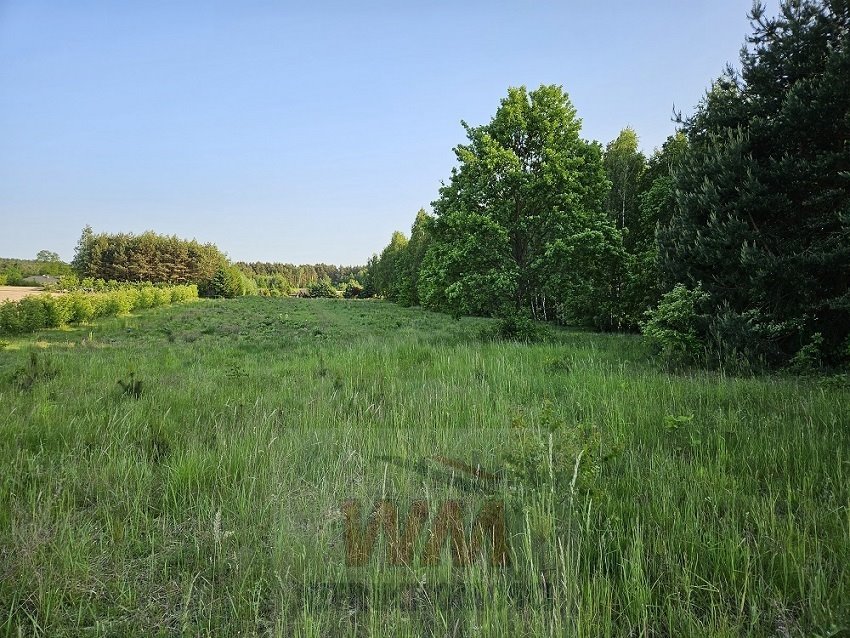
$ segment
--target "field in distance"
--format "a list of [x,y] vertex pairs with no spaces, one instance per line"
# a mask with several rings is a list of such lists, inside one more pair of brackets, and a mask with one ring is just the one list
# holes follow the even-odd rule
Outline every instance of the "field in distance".
[[[553,329],[542,343],[529,345],[491,340],[489,319],[461,319],[370,301],[246,297],[234,300],[204,300],[0,343],[0,635],[90,636],[383,635],[783,636],[838,635],[850,629],[850,463],[850,390],[834,380],[771,376],[743,378],[707,372],[673,375],[658,371],[639,337]],[[492,503],[502,506],[507,561],[493,561],[488,549],[499,529],[476,539],[478,514]],[[388,518],[368,517],[370,511],[397,515],[398,543]],[[463,538],[453,535],[458,528],[447,512],[462,518]],[[432,538],[441,540],[436,555],[428,550]]]
[[39,287],[9,286],[0,286],[0,303],[7,301],[17,301],[31,295],[43,294],[44,290]]

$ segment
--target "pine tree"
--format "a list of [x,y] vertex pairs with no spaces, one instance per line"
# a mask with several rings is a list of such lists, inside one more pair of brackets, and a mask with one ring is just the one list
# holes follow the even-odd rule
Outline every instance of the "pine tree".
[[764,6],[757,3],[751,15],[753,31],[742,54],[740,74],[728,68],[683,127],[691,146],[676,174],[675,214],[659,235],[662,274],[668,288],[679,282],[693,289],[699,282],[710,296],[712,321],[711,338],[723,349],[745,350],[774,364],[786,362],[795,352],[813,342],[822,343],[821,355],[836,363],[845,351],[850,325],[850,88],[850,8],[840,0],[784,0],[778,17],[766,18]]

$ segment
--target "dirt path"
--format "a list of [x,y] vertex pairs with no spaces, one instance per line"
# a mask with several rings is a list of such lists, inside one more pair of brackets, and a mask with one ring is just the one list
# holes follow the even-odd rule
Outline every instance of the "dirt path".
[[44,292],[42,288],[36,287],[4,286],[0,286],[0,302],[8,300],[17,301],[27,296],[35,294],[40,294]]

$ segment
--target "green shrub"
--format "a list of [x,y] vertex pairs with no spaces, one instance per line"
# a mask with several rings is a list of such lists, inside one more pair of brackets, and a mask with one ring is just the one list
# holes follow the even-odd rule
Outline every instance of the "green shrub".
[[310,297],[315,298],[335,298],[339,296],[336,289],[332,284],[329,278],[326,277],[318,281],[308,284],[308,292]]
[[211,279],[203,284],[200,288],[200,294],[204,297],[215,297],[234,298],[245,294],[244,279],[242,272],[236,266],[226,266],[222,265],[216,272]]
[[[157,288],[147,284],[121,284],[115,289],[104,292],[88,293],[78,290],[60,296],[42,295],[27,297],[17,302],[8,301],[0,304],[0,332],[11,334],[27,333],[46,328],[57,328],[70,323],[86,322],[96,318],[119,316],[140,308],[150,308],[197,298],[198,294],[196,285],[188,285]],[[110,283],[103,286],[115,286]]]
[[154,288],[153,291],[154,296],[153,303],[153,307],[158,307],[165,306],[170,304],[172,295],[170,290],[166,288]]
[[790,362],[789,368],[794,372],[803,374],[812,372],[822,367],[823,361],[823,348],[824,340],[823,336],[820,332],[816,332],[812,336],[809,342],[801,347],[795,354]]
[[71,309],[70,304],[66,297],[60,296],[40,295],[46,315],[46,328],[58,328],[68,323],[71,315]]
[[58,288],[61,290],[74,290],[80,286],[80,281],[75,275],[71,274],[69,275],[63,275],[59,277]]
[[497,322],[482,329],[481,336],[487,340],[494,340],[515,341],[525,343],[532,343],[541,341],[545,334],[545,328],[541,323],[533,319],[530,315],[518,312],[506,313],[495,321]]
[[22,299],[17,302],[17,311],[20,318],[20,324],[23,332],[32,332],[48,327],[48,319],[47,312],[41,295],[37,296],[29,296]]
[[8,267],[4,274],[5,282],[6,285],[15,286],[22,284],[23,275],[19,269],[15,267]]
[[575,494],[597,491],[602,464],[620,452],[618,448],[603,445],[600,430],[594,425],[586,423],[570,423],[556,413],[552,403],[545,400],[536,424],[529,423],[522,413],[513,417],[510,431],[501,454],[510,484],[510,491],[518,495],[542,491],[553,492],[567,498]]
[[678,283],[674,289],[663,295],[657,307],[647,312],[647,320],[641,324],[641,330],[655,350],[667,364],[678,367],[694,364],[704,356],[707,347],[702,336],[706,333],[707,319],[704,308],[709,296],[699,285],[692,290]]
[[0,331],[9,334],[17,334],[24,331],[23,330],[17,304],[11,300],[0,303]]
[[135,307],[140,309],[151,308],[157,305],[156,289],[151,286],[146,286],[139,289],[137,302]]
[[0,274],[0,286],[7,285],[7,276],[4,274]]
[[69,305],[69,322],[74,323],[88,322],[94,318],[95,314],[95,309],[91,295],[80,292],[73,292],[66,295]]
[[344,289],[343,296],[350,299],[354,298],[358,298],[364,295],[364,287],[357,280],[351,279],[346,285]]

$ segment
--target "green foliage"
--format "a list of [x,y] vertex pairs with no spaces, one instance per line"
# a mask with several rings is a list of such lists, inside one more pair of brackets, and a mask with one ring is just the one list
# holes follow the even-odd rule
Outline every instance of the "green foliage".
[[[454,149],[459,164],[433,204],[436,217],[431,226],[431,240],[424,258],[418,288],[423,304],[456,315],[468,314],[497,315],[524,310],[543,317],[558,304],[571,304],[571,319],[592,322],[593,302],[606,293],[597,290],[598,271],[611,269],[618,257],[619,235],[604,214],[604,200],[608,188],[599,147],[580,138],[580,121],[570,100],[559,86],[543,86],[529,93],[525,88],[511,88],[489,123],[475,128],[464,124],[469,142]],[[593,272],[589,272],[587,256],[593,252],[606,257],[593,263]],[[611,272],[601,278],[608,284]]]
[[54,252],[46,250],[42,250],[37,253],[36,257],[36,261],[40,262],[49,263],[59,262],[61,261],[58,254]]
[[537,423],[530,423],[524,415],[517,415],[512,419],[509,438],[502,452],[502,457],[508,478],[516,495],[522,499],[535,492],[555,492],[562,500],[597,490],[602,464],[616,455],[618,451],[612,447],[605,449],[599,428],[589,423],[573,423],[557,414],[553,403],[545,401]]
[[495,323],[490,325],[483,329],[482,335],[485,339],[511,341],[526,343],[535,343],[543,340],[546,330],[544,326],[526,313],[516,312],[505,314],[497,319]]
[[407,251],[408,239],[403,233],[396,231],[392,236],[390,243],[373,263],[369,271],[372,286],[376,293],[383,296],[392,301],[398,301],[402,294],[402,289],[405,285],[404,279],[407,269]]
[[51,253],[51,257],[56,257],[56,259],[46,260],[38,260],[0,258],[0,276],[10,272],[13,275],[11,281],[7,281],[6,285],[20,285],[20,280],[27,277],[38,275],[43,275],[60,276],[70,274],[72,271],[70,265],[60,261],[55,253]]
[[141,396],[143,388],[143,382],[135,377],[135,373],[131,371],[127,380],[120,379],[116,382],[122,390],[122,394],[135,399],[139,399]]
[[202,297],[212,297],[233,298],[245,295],[245,281],[242,273],[237,267],[233,266],[221,265],[216,271],[210,279],[202,283],[199,287],[199,292]]
[[10,379],[12,386],[22,391],[27,391],[32,389],[35,385],[49,380],[55,378],[58,374],[58,369],[51,359],[45,356],[40,356],[35,350],[31,351],[26,364],[14,370],[11,375]]
[[197,298],[197,287],[193,285],[164,287],[124,285],[105,292],[89,293],[78,290],[59,295],[44,294],[28,296],[17,302],[7,301],[0,304],[0,333],[11,334],[23,334],[49,328],[58,328],[65,325],[86,322],[97,318],[124,315],[134,310],[157,307],[186,301]]
[[324,278],[308,285],[309,296],[313,298],[335,298],[339,296],[338,292],[331,282],[329,278]]
[[811,337],[810,341],[800,348],[791,359],[789,367],[794,371],[800,373],[806,373],[815,371],[822,368],[824,339],[821,333],[814,333]]
[[[339,286],[352,279],[363,282],[366,276],[366,268],[362,266],[341,266],[321,263],[296,265],[287,263],[251,262],[236,262],[236,266],[250,278],[256,282],[260,290],[267,289],[267,293],[259,292],[267,296],[279,296],[288,294],[290,290],[304,288],[309,284],[327,276],[334,286]],[[276,290],[279,294],[271,294]]]
[[172,236],[158,235],[150,231],[137,235],[131,233],[105,234],[95,234],[89,225],[83,231],[77,245],[72,265],[77,275],[86,278],[122,281],[142,281],[181,284],[191,283],[200,285],[210,281],[227,261],[223,254],[213,243],[201,244],[195,240],[188,241]]
[[360,298],[364,296],[364,288],[361,283],[354,279],[350,279],[345,285],[343,293],[343,296],[348,299]]
[[22,280],[24,276],[19,268],[15,266],[8,266],[3,274],[3,276],[6,285],[13,286],[17,286],[22,285]]
[[430,230],[433,219],[424,210],[420,209],[413,224],[409,241],[401,232],[394,233],[389,244],[379,256],[374,256],[368,267],[364,295],[380,295],[403,306],[420,305],[420,275],[423,263],[431,238]]
[[705,334],[706,317],[704,308],[711,297],[699,286],[692,290],[678,283],[673,290],[663,295],[657,307],[647,313],[647,318],[641,325],[642,332],[665,362],[674,367],[694,364],[704,359],[706,344],[699,335]]
[[[646,159],[638,147],[638,137],[634,130],[627,127],[621,131],[618,137],[606,146],[603,161],[606,175],[611,184],[606,201],[606,210],[610,218],[621,231],[628,229],[637,231],[640,224],[639,207],[641,185],[646,167]],[[636,232],[626,234],[624,243],[627,249],[632,249],[632,239],[637,240],[640,234]]]
[[[753,32],[742,54],[740,74],[730,69],[716,81],[693,116],[682,123],[690,145],[674,175],[675,207],[670,221],[659,229],[661,274],[668,288],[679,282],[691,288],[700,281],[711,297],[707,311],[712,318],[727,315],[722,322],[714,321],[715,334],[705,340],[722,344],[740,341],[740,329],[746,328],[751,341],[748,347],[770,366],[783,366],[818,333],[823,340],[822,353],[825,365],[838,365],[845,359],[841,346],[850,332],[850,182],[847,178],[847,141],[850,137],[850,47],[847,43],[847,4],[810,0],[784,0],[779,17],[768,18],[762,5],[753,7]],[[722,333],[726,325],[734,332]]]

